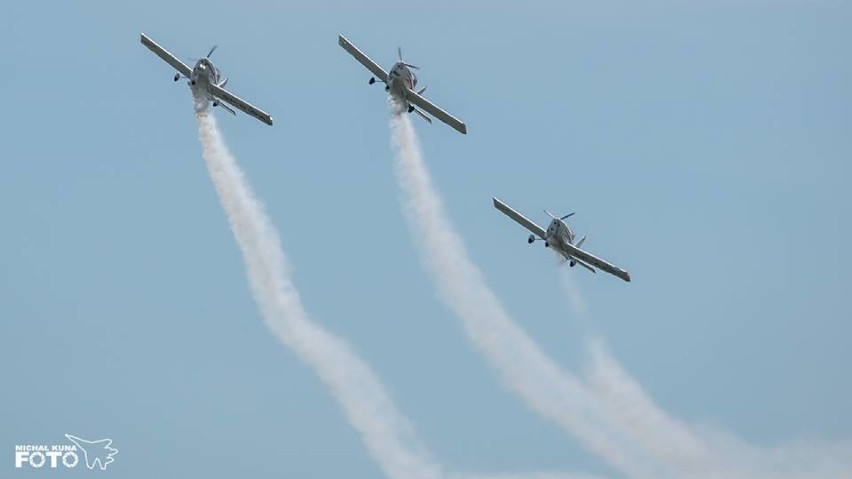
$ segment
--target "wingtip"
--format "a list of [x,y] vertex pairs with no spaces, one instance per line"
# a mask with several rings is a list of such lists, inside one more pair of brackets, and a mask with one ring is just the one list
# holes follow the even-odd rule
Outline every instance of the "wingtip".
[[462,123],[460,128],[459,130],[461,133],[466,135],[467,133],[467,129],[466,124]]

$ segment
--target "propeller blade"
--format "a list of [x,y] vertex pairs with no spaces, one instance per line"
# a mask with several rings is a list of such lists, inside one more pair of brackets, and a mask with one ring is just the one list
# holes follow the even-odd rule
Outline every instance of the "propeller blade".
[[575,214],[575,212],[573,212],[571,213],[561,217],[561,218],[559,219],[564,220],[569,217]]
[[404,63],[404,65],[412,69],[419,70],[419,67],[406,63]]
[[398,54],[399,60],[400,62],[404,61],[402,59],[401,47],[399,46],[398,46]]
[[209,58],[216,49],[217,47],[217,45],[214,45],[209,52],[206,57]]
[[543,211],[553,219],[557,219],[558,218],[547,210],[546,209]]

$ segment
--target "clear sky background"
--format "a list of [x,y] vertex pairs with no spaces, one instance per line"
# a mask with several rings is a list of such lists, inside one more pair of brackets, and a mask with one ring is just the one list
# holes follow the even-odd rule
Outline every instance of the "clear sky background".
[[[585,365],[584,336],[597,333],[650,395],[674,417],[727,430],[758,446],[852,438],[851,258],[852,172],[852,4],[840,1],[728,1],[476,2],[326,2],[5,2],[0,8],[0,42],[3,46],[2,174],[0,178],[0,358],[3,386],[0,396],[0,476],[36,476],[13,467],[13,444],[63,442],[65,432],[87,438],[112,437],[120,452],[106,474],[116,477],[211,477],[374,478],[382,475],[318,378],[268,332],[250,295],[240,255],[206,173],[187,86],[170,81],[174,71],[138,42],[142,31],[183,59],[201,56],[218,43],[213,60],[230,80],[229,89],[274,115],[275,127],[217,112],[226,139],[277,227],[307,309],[315,320],[346,339],[370,362],[435,456],[454,471],[580,470],[608,475],[612,471],[572,438],[536,415],[504,387],[464,336],[454,315],[440,303],[411,243],[392,170],[387,107],[381,87],[367,85],[370,74],[336,44],[340,32],[387,68],[401,45],[406,60],[417,65],[429,98],[468,123],[469,135],[415,119],[428,166],[473,257],[513,316],[563,367],[580,373]],[[490,206],[492,194],[544,224],[543,207],[560,214],[576,211],[571,223],[590,251],[631,271],[633,283],[571,269],[590,310],[585,320],[573,315],[552,254],[526,244],[527,232]]]

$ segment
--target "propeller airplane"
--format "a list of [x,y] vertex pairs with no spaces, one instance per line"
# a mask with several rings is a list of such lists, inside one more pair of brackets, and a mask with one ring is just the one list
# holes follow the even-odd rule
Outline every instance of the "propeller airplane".
[[532,233],[528,238],[529,245],[538,240],[544,241],[544,245],[558,251],[572,267],[579,265],[595,273],[594,266],[627,282],[631,281],[630,274],[626,271],[590,254],[580,248],[586,239],[586,235],[575,241],[576,236],[569,226],[565,223],[566,219],[576,213],[570,213],[561,217],[556,216],[546,210],[544,211],[552,218],[547,231],[496,198],[492,198],[495,207],[515,221],[526,228]]
[[189,79],[188,83],[193,90],[203,94],[207,101],[212,102],[214,107],[220,106],[236,116],[236,111],[227,105],[230,105],[271,126],[274,122],[270,115],[224,89],[228,81],[227,77],[222,79],[220,70],[214,66],[209,58],[218,47],[214,45],[206,56],[197,60],[192,69],[173,55],[142,33],[140,42],[148,48],[177,71],[173,78],[176,83],[181,77]]
[[407,109],[408,113],[415,113],[431,124],[431,119],[426,113],[430,114],[463,134],[468,133],[465,123],[459,120],[426,99],[422,95],[426,88],[415,91],[418,79],[412,70],[420,70],[417,66],[405,62],[402,57],[401,47],[398,47],[398,60],[388,73],[368,57],[344,37],[339,35],[338,44],[375,75],[368,80],[370,85],[380,82],[385,84],[385,90],[397,101]]

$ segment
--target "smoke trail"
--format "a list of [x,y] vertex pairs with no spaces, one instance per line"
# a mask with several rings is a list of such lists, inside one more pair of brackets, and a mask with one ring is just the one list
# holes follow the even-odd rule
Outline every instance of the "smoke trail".
[[[465,475],[446,475],[442,468],[418,442],[409,423],[397,409],[390,396],[368,365],[343,341],[309,320],[290,277],[289,270],[280,245],[277,233],[223,142],[213,115],[207,111],[206,101],[196,101],[196,110],[204,160],[211,178],[243,256],[252,293],[260,308],[266,324],[273,333],[316,371],[341,405],[350,424],[358,430],[370,453],[387,476],[394,479],[439,479],[445,477],[468,479]],[[557,473],[500,475],[496,478],[588,479],[592,476]],[[477,475],[475,479],[487,479],[492,476]]]
[[[702,478],[830,478],[835,479],[852,477],[852,446],[849,442],[834,444],[799,444],[765,448],[755,447],[721,431],[693,427],[671,416],[651,399],[641,386],[619,363],[605,345],[603,339],[588,335],[586,339],[590,362],[586,375],[589,389],[608,418],[621,426],[631,441],[656,460],[676,472],[677,477]],[[565,289],[575,317],[588,325],[587,306],[580,290],[567,270],[560,269],[560,281]]]
[[826,478],[836,479],[852,477],[852,444],[848,441],[831,444],[813,442],[767,447],[758,447],[747,443],[728,433],[707,427],[696,427],[685,424],[670,416],[650,398],[638,382],[627,373],[599,339],[591,337],[589,344],[591,363],[588,373],[590,387],[609,417],[623,425],[633,440],[651,455],[675,470],[680,477],[769,478]]
[[443,476],[441,468],[417,442],[408,421],[397,411],[391,398],[367,364],[343,341],[309,320],[293,284],[276,232],[264,212],[261,204],[254,196],[223,142],[212,114],[203,109],[197,114],[204,159],[229,222],[243,255],[252,292],[268,327],[279,339],[317,372],[342,406],[349,421],[360,433],[370,452],[388,476],[397,479],[437,479]]
[[[598,339],[588,339],[589,351],[592,359],[588,374],[591,389],[608,415],[624,427],[632,439],[651,455],[686,477],[696,477],[713,469],[718,469],[723,463],[711,453],[706,444],[686,427],[668,416],[647,396],[639,385],[620,368],[618,364],[605,348],[602,341]],[[724,477],[731,477],[730,470]]]
[[412,235],[419,244],[425,264],[435,278],[441,298],[462,320],[467,335],[483,352],[492,365],[499,371],[507,385],[514,390],[539,413],[557,423],[568,432],[575,435],[594,452],[618,470],[632,477],[662,477],[662,471],[636,452],[637,448],[625,442],[623,436],[606,420],[595,399],[575,377],[566,373],[540,350],[527,334],[509,318],[499,301],[487,286],[480,272],[470,259],[461,240],[448,219],[422,160],[419,146],[409,116],[393,114],[390,124],[395,155],[395,170],[401,189],[403,205]]
[[[671,417],[648,397],[639,384],[622,368],[597,339],[588,340],[592,363],[587,384],[560,370],[508,316],[465,251],[464,245],[448,219],[423,163],[415,134],[408,116],[393,115],[391,122],[393,144],[396,150],[395,169],[401,188],[403,205],[413,236],[420,246],[425,264],[436,280],[441,298],[461,319],[468,335],[501,374],[506,383],[536,410],[579,438],[596,453],[621,472],[631,477],[745,478],[815,478],[836,479],[852,477],[852,441],[830,444],[795,444],[764,448],[753,446],[721,431],[688,426]],[[570,278],[562,279],[576,313],[585,317],[586,305]]]
[[[560,267],[558,269],[559,273],[561,286],[570,300],[570,304],[574,312],[575,317],[584,322],[587,320],[587,315],[588,307],[582,295],[576,286],[573,275],[566,268]],[[555,251],[551,250],[554,254],[559,255],[560,266],[565,262],[561,254]]]
[[[669,417],[644,393],[642,389],[618,364],[605,347],[602,339],[587,336],[586,341],[591,363],[586,372],[587,386],[605,415],[619,425],[632,442],[660,463],[668,466],[682,477],[693,477],[701,471],[707,471],[710,465],[722,463],[713,457],[706,444],[684,425]],[[568,298],[574,317],[587,327],[589,323],[587,304],[571,272],[564,268],[558,268],[559,280]]]

